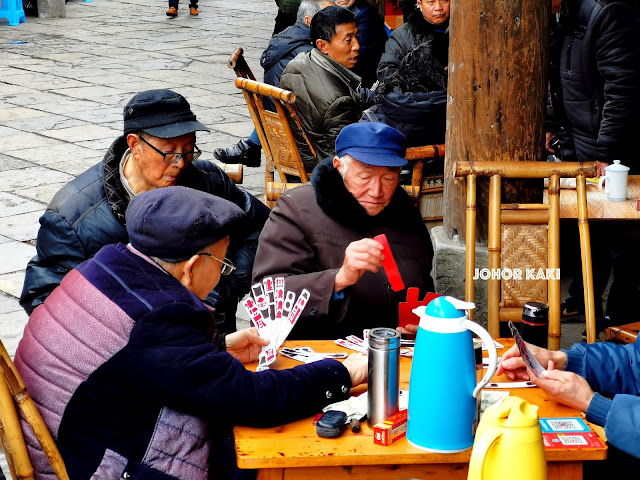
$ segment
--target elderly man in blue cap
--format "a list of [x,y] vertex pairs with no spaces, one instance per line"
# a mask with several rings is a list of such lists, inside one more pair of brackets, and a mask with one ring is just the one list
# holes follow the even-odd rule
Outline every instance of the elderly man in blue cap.
[[[91,259],[74,268],[30,318],[16,353],[15,364],[38,407],[43,405],[42,414],[59,447],[71,479],[107,478],[131,478],[200,480],[234,478],[235,457],[229,437],[231,423],[259,426],[273,426],[314,414],[330,403],[348,398],[350,388],[367,379],[367,357],[357,353],[344,361],[324,360],[286,370],[268,370],[257,373],[246,370],[242,362],[256,361],[261,347],[268,343],[252,328],[210,339],[211,310],[201,301],[223,276],[233,271],[233,265],[225,258],[230,236],[243,225],[245,215],[239,207],[223,199],[192,189],[177,186],[151,190],[133,198],[125,214],[130,243],[105,246]],[[38,478],[47,478],[48,463],[34,438],[27,438]]]
[[361,335],[364,328],[387,326],[398,327],[398,303],[406,298],[406,291],[392,292],[386,275],[381,269],[383,258],[382,245],[372,237],[385,233],[405,286],[420,288],[422,294],[434,289],[430,274],[433,253],[430,238],[419,211],[413,201],[399,184],[400,169],[405,163],[404,135],[385,124],[364,122],[345,126],[336,139],[337,156],[325,159],[314,171],[310,183],[303,185],[280,197],[261,234],[253,271],[254,283],[268,276],[285,276],[287,289],[299,293],[304,287],[311,293],[309,303],[293,330],[291,337],[307,339],[336,338],[351,334]]

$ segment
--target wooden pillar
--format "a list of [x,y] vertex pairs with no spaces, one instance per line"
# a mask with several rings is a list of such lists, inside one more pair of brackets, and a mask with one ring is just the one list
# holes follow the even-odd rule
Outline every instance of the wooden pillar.
[[[446,147],[444,209],[445,234],[450,238],[456,233],[465,238],[465,197],[464,180],[453,178],[453,167],[456,160],[481,161],[544,160],[544,123],[546,108],[550,0],[451,0],[451,9]],[[502,202],[531,202],[541,194],[541,183],[504,182]],[[477,218],[478,240],[487,243],[487,182],[478,182],[478,213]]]

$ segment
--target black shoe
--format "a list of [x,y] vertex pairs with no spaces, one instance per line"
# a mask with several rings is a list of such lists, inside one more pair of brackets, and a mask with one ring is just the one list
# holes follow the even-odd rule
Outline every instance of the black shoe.
[[[600,332],[609,327],[611,323],[610,316],[603,316],[596,320],[596,341],[598,341],[598,337]],[[587,332],[585,329],[582,333],[582,341],[585,342],[587,341]]]
[[216,159],[223,163],[234,164],[243,164],[249,167],[259,167],[261,163],[261,147],[252,145],[245,139],[241,139],[237,144],[227,148],[218,148],[214,150],[213,154]]
[[561,317],[566,318],[584,314],[584,303],[576,300],[574,297],[569,297],[561,302]]

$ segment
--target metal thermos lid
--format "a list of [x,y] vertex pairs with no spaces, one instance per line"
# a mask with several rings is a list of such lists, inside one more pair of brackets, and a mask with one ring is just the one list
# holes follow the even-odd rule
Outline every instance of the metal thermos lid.
[[368,341],[370,347],[375,349],[392,350],[400,347],[400,342],[401,336],[398,331],[390,328],[379,327],[379,328],[370,329]]
[[525,317],[537,319],[548,319],[548,312],[549,308],[546,304],[538,302],[526,302],[523,307],[523,318]]

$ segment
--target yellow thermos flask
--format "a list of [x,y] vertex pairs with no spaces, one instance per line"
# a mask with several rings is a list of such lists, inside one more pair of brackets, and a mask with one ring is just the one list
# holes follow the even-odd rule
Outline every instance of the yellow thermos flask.
[[546,462],[541,430],[538,421],[537,407],[518,397],[507,396],[488,408],[483,415],[476,434],[469,466],[468,480],[498,480],[502,479],[535,480],[547,479]]

